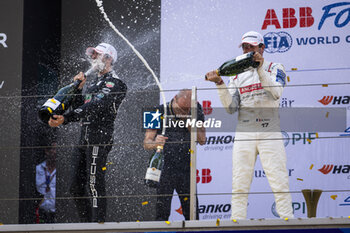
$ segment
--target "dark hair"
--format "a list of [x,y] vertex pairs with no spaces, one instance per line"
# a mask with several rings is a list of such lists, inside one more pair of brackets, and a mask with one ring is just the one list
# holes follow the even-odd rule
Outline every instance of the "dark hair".
[[258,45],[259,47],[260,48],[265,44],[261,43]]

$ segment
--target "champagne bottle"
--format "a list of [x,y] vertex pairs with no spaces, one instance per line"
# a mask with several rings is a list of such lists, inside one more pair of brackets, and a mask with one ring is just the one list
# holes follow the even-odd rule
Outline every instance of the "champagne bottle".
[[[74,95],[78,90],[79,84],[80,86],[81,80],[77,80],[72,83],[60,89],[53,98],[48,99],[42,106],[38,112],[40,120],[45,123],[48,124],[49,119],[54,115],[61,115],[66,111],[64,110],[68,109],[74,97]],[[95,67],[91,67],[89,70],[84,73],[85,78],[86,77],[91,74]]]
[[[218,75],[223,76],[232,76],[237,75],[244,72],[257,67],[259,66],[259,62],[255,62],[253,59],[253,56],[255,52],[251,52],[238,56],[234,59],[228,61],[221,65],[217,70]],[[207,77],[204,78],[207,80]]]
[[163,153],[163,146],[157,146],[157,149],[154,155],[152,156],[151,157],[149,161],[149,166],[146,173],[144,183],[150,187],[155,188],[158,186],[160,179],[163,166],[164,162]]

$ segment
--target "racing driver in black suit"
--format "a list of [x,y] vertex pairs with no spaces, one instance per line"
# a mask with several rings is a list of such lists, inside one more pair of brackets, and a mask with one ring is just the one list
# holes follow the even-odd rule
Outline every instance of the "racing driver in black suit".
[[[117,76],[113,70],[113,64],[117,58],[117,52],[112,45],[106,43],[102,43],[95,47],[91,47],[87,49],[86,53],[90,59],[92,64],[96,71],[96,77],[86,86],[82,95],[77,95],[73,101],[71,110],[61,115],[54,115],[49,121],[50,127],[54,127],[71,122],[80,121],[82,128],[81,133],[80,144],[76,149],[73,159],[76,159],[76,167],[70,190],[72,195],[76,197],[75,202],[77,206],[81,222],[104,222],[106,214],[106,200],[104,197],[106,193],[105,186],[105,166],[107,157],[112,147],[113,140],[114,124],[117,115],[117,111],[119,107],[126,95],[127,87]],[[78,79],[82,81],[79,88],[81,94],[86,80],[85,75],[81,72],[74,77],[74,81]],[[80,198],[87,196],[91,198]],[[85,191],[88,190],[88,195]]]

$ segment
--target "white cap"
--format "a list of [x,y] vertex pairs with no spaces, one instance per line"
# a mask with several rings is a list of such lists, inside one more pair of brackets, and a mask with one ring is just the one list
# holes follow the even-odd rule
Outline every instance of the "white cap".
[[241,47],[243,43],[247,43],[250,44],[254,46],[258,46],[260,44],[264,44],[263,38],[261,34],[257,32],[253,31],[248,31],[250,32],[246,32],[242,37],[242,41],[240,45],[239,43],[239,47]]
[[112,57],[114,63],[117,59],[117,52],[115,48],[111,45],[106,43],[100,43],[100,44],[95,47],[95,48],[90,47],[86,50],[88,51],[88,49],[92,49],[98,53],[101,54],[106,54]]

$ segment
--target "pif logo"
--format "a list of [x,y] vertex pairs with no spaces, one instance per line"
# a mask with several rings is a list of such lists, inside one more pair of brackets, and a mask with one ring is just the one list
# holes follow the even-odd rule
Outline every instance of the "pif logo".
[[270,32],[264,35],[264,41],[265,47],[266,45],[265,51],[269,53],[275,53],[277,52],[282,53],[287,51],[292,47],[293,41],[291,35],[286,32]]

